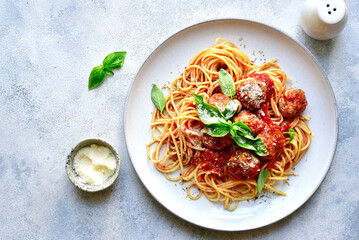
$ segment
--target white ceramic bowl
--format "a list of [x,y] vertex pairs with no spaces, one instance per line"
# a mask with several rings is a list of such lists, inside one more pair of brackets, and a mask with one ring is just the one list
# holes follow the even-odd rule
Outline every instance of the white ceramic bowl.
[[[119,174],[121,161],[120,156],[117,150],[109,143],[102,139],[96,138],[88,138],[90,139],[85,139],[81,141],[72,149],[70,153],[67,157],[66,166],[66,171],[68,176],[70,180],[74,185],[82,190],[89,192],[95,192],[103,190],[107,188],[113,184],[117,178]],[[108,147],[114,156],[116,160],[116,168],[114,172],[110,177],[105,180],[103,184],[99,185],[94,185],[86,183],[76,172],[74,168],[73,162],[74,158],[79,150],[83,148],[91,145],[92,144],[96,144],[102,146]]]

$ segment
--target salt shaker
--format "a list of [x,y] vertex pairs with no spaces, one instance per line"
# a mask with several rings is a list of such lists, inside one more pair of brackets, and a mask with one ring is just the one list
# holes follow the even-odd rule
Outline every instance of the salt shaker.
[[334,37],[340,33],[345,26],[348,17],[346,3],[342,0],[306,0],[302,8],[301,13],[301,25],[303,29],[307,34],[313,38],[320,40],[326,40]]

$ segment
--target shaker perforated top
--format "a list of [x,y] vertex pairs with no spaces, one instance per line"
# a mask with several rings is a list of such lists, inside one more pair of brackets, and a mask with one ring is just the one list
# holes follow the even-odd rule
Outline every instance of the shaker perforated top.
[[337,23],[343,19],[345,15],[346,10],[346,6],[343,0],[327,0],[325,1],[320,1],[319,5],[318,6],[318,14],[320,19],[324,22],[328,24],[333,24]]

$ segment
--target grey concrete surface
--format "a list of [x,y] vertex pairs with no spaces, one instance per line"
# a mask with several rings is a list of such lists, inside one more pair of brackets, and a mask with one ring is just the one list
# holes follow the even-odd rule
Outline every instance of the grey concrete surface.
[[[302,1],[272,1],[268,0],[252,1],[237,0],[221,1],[172,1],[158,0],[136,1],[129,0],[115,1],[94,0],[90,1],[64,1],[2,0],[0,6],[0,169],[0,239],[327,239],[359,239],[359,161],[357,152],[359,139],[359,44],[359,5],[356,0],[348,0],[349,19],[346,27],[338,37],[327,41],[317,41],[310,38],[303,32],[299,24],[299,17]],[[127,152],[124,133],[123,118],[126,94],[138,68],[149,54],[164,40],[181,29],[199,22],[217,18],[240,18],[253,20],[271,25],[285,32],[305,45],[318,60],[330,80],[337,100],[340,128],[337,151],[328,174],[315,194],[298,210],[281,221],[259,229],[241,232],[224,232],[205,229],[184,221],[162,207],[146,190],[135,173]],[[76,189],[67,178],[64,167],[67,154],[78,141],[88,137],[102,137],[115,145],[122,156],[122,165],[119,178],[113,188],[97,193],[86,193]],[[92,68],[100,63],[107,54],[117,50],[126,50],[128,54],[122,69],[115,71],[115,76],[106,80],[103,85],[92,91],[87,90],[88,77]]]

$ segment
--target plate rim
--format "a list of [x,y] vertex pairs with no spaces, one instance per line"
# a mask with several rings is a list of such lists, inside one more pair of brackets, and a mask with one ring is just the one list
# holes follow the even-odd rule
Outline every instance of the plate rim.
[[[126,146],[126,149],[130,158],[131,163],[136,173],[142,184],[152,197],[166,209],[173,214],[182,219],[195,225],[208,229],[222,231],[243,231],[257,229],[270,225],[287,217],[304,205],[314,194],[317,191],[327,175],[335,156],[338,144],[339,126],[339,120],[337,103],[333,89],[327,75],[324,71],[322,66],[311,52],[300,42],[281,30],[277,28],[261,22],[247,19],[237,18],[215,18],[196,23],[188,26],[177,31],[162,41],[146,56],[144,61],[138,68],[134,77],[131,82],[127,91],[125,105],[125,109],[123,114],[124,130]],[[190,220],[172,211],[155,196],[147,187],[137,170],[133,161],[132,155],[129,150],[128,133],[126,128],[127,122],[126,118],[129,106],[129,97],[134,84],[141,70],[149,60],[153,54],[155,54],[163,45],[176,36],[192,28],[211,23],[221,22],[224,21],[232,21],[244,23],[257,24],[275,31],[297,44],[301,48],[307,53],[316,64],[318,68],[324,77],[332,98],[334,107],[335,125],[335,139],[334,146],[330,155],[330,162],[325,170],[325,172],[317,185],[310,194],[308,194],[305,200],[289,211],[285,214],[270,221],[265,224],[244,229],[222,229],[210,227]]]

